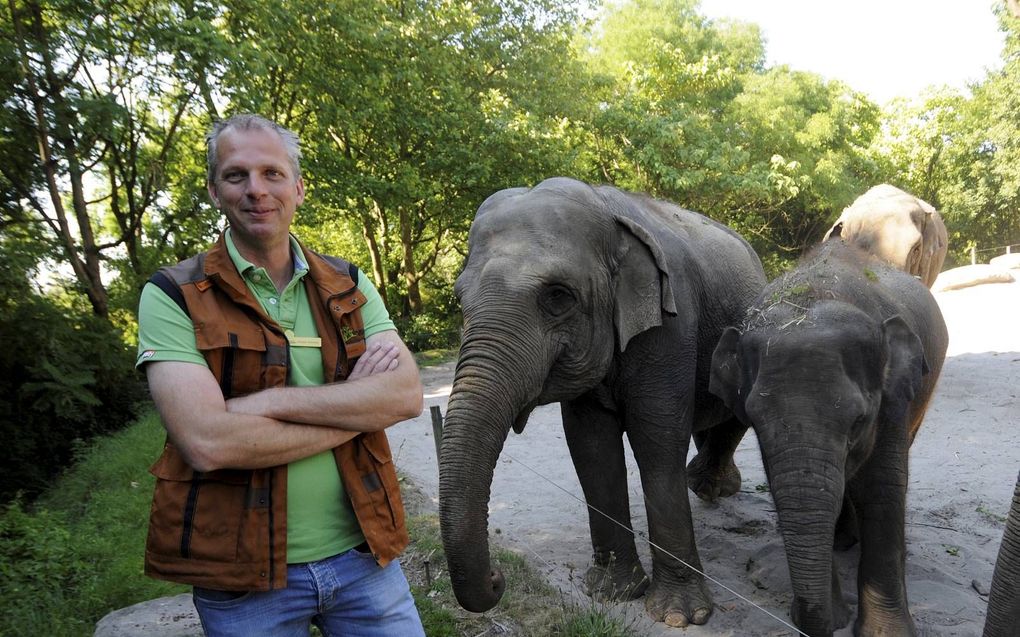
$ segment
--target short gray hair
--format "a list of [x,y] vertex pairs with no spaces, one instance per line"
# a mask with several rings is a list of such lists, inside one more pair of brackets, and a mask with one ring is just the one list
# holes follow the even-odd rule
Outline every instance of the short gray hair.
[[300,141],[298,135],[292,131],[264,117],[253,114],[244,113],[234,115],[224,120],[217,121],[206,135],[207,151],[207,179],[210,184],[214,183],[218,164],[218,138],[225,131],[232,128],[243,130],[251,130],[255,129],[276,132],[280,137],[286,150],[294,175],[295,180],[301,176],[300,162],[301,156]]

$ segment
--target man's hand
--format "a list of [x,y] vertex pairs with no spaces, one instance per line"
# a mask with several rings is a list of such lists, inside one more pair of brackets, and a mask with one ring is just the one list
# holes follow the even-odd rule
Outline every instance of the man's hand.
[[398,358],[400,351],[399,347],[394,343],[386,341],[374,341],[368,345],[365,353],[360,357],[348,376],[347,380],[353,380],[370,376],[380,373],[397,369],[399,362]]
[[415,417],[420,414],[423,406],[422,390],[417,367],[413,357],[393,329],[369,336],[366,349],[345,381],[316,386],[270,388],[226,401],[227,412],[262,416],[281,421],[325,426],[360,432],[381,430],[403,420]]
[[219,384],[207,367],[193,363],[167,361],[147,363],[145,367],[152,395],[170,437],[192,467],[202,472],[223,468],[252,469],[286,464],[335,447],[354,437],[356,433],[328,427],[307,426],[227,409],[233,401],[225,403]]

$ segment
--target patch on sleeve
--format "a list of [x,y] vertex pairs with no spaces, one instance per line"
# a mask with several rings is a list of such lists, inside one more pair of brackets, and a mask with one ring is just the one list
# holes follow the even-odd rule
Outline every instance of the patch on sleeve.
[[142,361],[146,360],[152,357],[156,354],[155,350],[150,349],[145,351],[139,356],[139,360]]

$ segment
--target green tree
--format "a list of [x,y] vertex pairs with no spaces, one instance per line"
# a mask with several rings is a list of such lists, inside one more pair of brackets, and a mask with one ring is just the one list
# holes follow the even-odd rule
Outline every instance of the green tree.
[[232,108],[269,114],[299,131],[305,142],[308,198],[300,220],[307,225],[327,226],[361,234],[374,278],[397,316],[421,313],[429,296],[422,283],[435,276],[431,294],[450,288],[457,246],[461,246],[474,211],[483,198],[498,188],[530,182],[564,169],[572,160],[567,119],[580,91],[570,91],[582,73],[571,61],[570,42],[576,20],[573,6],[549,0],[520,0],[513,2],[380,2],[363,0],[338,6],[296,0],[281,6],[233,4],[224,30],[232,37],[265,43],[224,77],[224,92],[234,100]]
[[735,132],[734,143],[747,153],[747,163],[741,168],[748,177],[747,187],[729,194],[731,212],[723,216],[744,232],[766,252],[790,258],[819,241],[840,210],[874,183],[879,171],[869,152],[870,145],[879,128],[879,109],[865,97],[840,82],[827,82],[816,74],[793,71],[783,66],[746,77],[743,90],[727,107],[725,117],[729,129]]
[[[1001,27],[1006,35],[1001,68],[988,73],[985,79],[971,87],[970,96],[949,88],[931,89],[916,101],[900,100],[893,103],[884,117],[883,133],[874,146],[889,181],[928,201],[941,211],[950,235],[950,263],[969,263],[971,248],[990,249],[1020,243],[1020,89],[1020,18],[1000,5],[998,12]],[[982,261],[994,254],[982,254]]]
[[709,215],[739,230],[754,244],[771,271],[819,239],[833,214],[866,188],[878,169],[866,151],[879,127],[879,110],[865,98],[839,82],[826,82],[816,75],[783,68],[764,69],[764,46],[757,26],[730,21],[710,22],[698,13],[697,3],[686,0],[635,0],[608,7],[588,48],[592,66],[610,80],[592,124],[597,170],[605,179],[631,189],[645,191]]
[[[194,3],[57,0],[7,0],[3,24],[2,72],[12,81],[3,101],[9,112],[4,121],[5,139],[31,143],[19,148],[9,143],[0,144],[8,189],[8,209],[19,209],[18,218],[36,220],[59,248],[54,257],[69,267],[96,316],[107,317],[110,307],[103,263],[119,254],[128,271],[140,274],[145,268],[141,256],[144,221],[168,188],[167,167],[172,164],[185,119],[195,111],[196,95],[208,90],[199,42],[191,31],[206,29]],[[26,166],[26,148],[34,149],[31,166]]]

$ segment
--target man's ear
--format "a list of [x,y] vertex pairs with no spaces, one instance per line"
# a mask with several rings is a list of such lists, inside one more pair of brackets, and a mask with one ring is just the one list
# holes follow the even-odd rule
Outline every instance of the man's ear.
[[220,204],[215,185],[214,181],[207,181],[207,191],[211,201],[212,201],[217,208],[219,208]]
[[303,202],[305,195],[305,189],[302,177],[298,177],[296,184],[297,194],[297,205],[300,206]]

